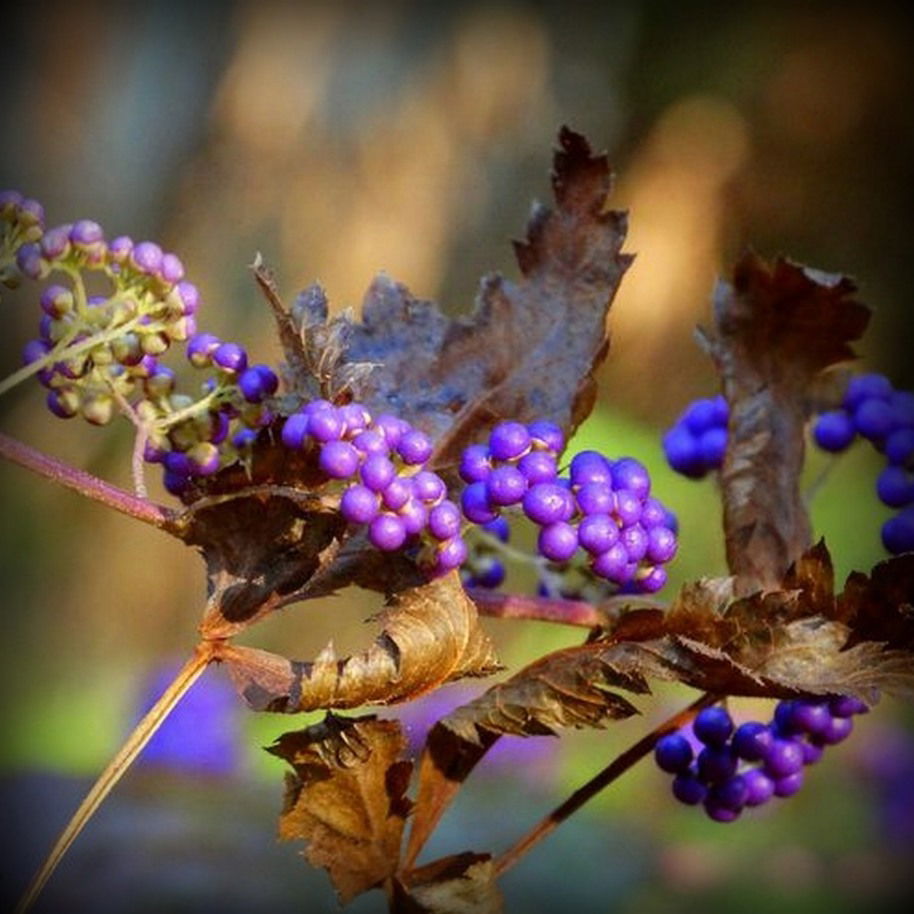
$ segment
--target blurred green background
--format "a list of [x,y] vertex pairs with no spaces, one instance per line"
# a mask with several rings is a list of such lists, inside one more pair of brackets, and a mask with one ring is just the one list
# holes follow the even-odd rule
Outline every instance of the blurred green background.
[[[246,269],[258,250],[274,268],[286,299],[315,278],[324,283],[334,308],[357,307],[373,273],[382,270],[453,313],[470,309],[480,275],[493,269],[516,275],[509,239],[521,235],[532,198],[549,199],[548,170],[557,128],[565,122],[608,151],[618,178],[612,205],[630,211],[629,251],[638,254],[610,314],[613,344],[596,413],[580,432],[580,444],[641,458],[654,474],[655,490],[681,517],[681,546],[667,592],[686,579],[725,572],[714,484],[681,481],[663,465],[658,436],[691,398],[715,392],[714,372],[692,339],[694,325],[707,321],[712,285],[745,246],[855,277],[875,316],[861,350],[866,367],[887,371],[898,386],[912,388],[910,243],[914,140],[909,62],[912,26],[897,4],[691,4],[637,1],[573,7],[559,3],[113,3],[26,4],[4,12],[0,72],[0,182],[42,199],[52,224],[89,216],[113,234],[155,239],[178,253],[203,294],[201,328],[246,343],[255,359],[277,359],[270,320]],[[136,715],[144,676],[191,649],[205,590],[201,562],[180,544],[5,465],[0,467],[3,619],[0,677],[0,761],[11,806],[4,889],[14,896]],[[799,797],[725,828],[673,803],[662,775],[645,764],[565,826],[504,880],[511,910],[652,911],[885,911],[909,895],[914,830],[886,831],[885,779],[864,751],[880,740],[911,765],[911,713],[887,700],[852,742],[829,753]],[[238,910],[333,910],[328,881],[297,863],[293,847],[272,847],[283,765],[258,748],[299,721],[250,715],[232,706],[225,726],[241,728],[245,749],[233,775],[213,778],[135,771],[75,848],[49,889],[46,911]],[[644,730],[641,720],[541,743],[533,762],[521,752],[480,770],[443,828],[437,851],[500,850]],[[859,449],[838,461],[813,506],[817,533],[825,534],[841,577],[881,559],[875,454]],[[45,413],[37,386],[18,389],[0,403],[1,430],[121,485],[129,486],[129,429],[65,425]],[[341,652],[362,645],[374,632],[360,623],[377,607],[369,596],[347,592],[343,597],[276,615],[242,640],[297,657],[312,657],[331,637]],[[512,666],[581,637],[548,626],[487,622]],[[37,324],[37,304],[19,293],[5,298],[0,363],[11,371]],[[689,698],[685,690],[663,688],[647,715],[658,719]],[[113,886],[148,886],[144,899],[127,901]],[[736,710],[765,718],[767,706],[747,703]],[[381,897],[368,896],[355,909],[381,910]],[[825,461],[812,454],[810,479]]]

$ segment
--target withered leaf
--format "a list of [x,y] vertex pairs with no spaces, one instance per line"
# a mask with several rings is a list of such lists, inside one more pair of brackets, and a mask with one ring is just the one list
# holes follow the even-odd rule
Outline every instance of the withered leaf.
[[889,647],[914,652],[914,554],[909,553],[891,558],[876,565],[869,576],[855,571],[848,578],[838,602],[838,618],[848,624],[852,630],[851,643],[866,641],[882,642]]
[[730,405],[729,442],[721,474],[727,559],[741,594],[779,586],[787,567],[808,547],[811,537],[808,515],[798,487],[804,454],[803,428],[807,417],[810,384],[820,372],[855,355],[850,343],[860,338],[869,320],[870,310],[853,298],[856,288],[851,280],[794,264],[782,258],[769,265],[750,251],[735,265],[732,283],[719,282],[714,298],[714,329],[704,338],[721,376],[724,393]]
[[[358,396],[373,412],[394,412],[430,433],[438,444],[433,463],[439,469],[454,464],[461,449],[498,419],[550,418],[570,432],[591,411],[594,395],[593,369],[604,359],[608,348],[605,316],[631,257],[621,253],[627,221],[623,213],[604,210],[612,179],[605,155],[594,155],[583,136],[563,127],[551,177],[557,209],[534,205],[525,240],[514,245],[523,278],[516,284],[496,274],[483,279],[474,312],[469,317],[449,318],[433,303],[414,298],[405,287],[382,275],[376,278],[365,297],[361,322],[348,326],[348,349],[333,362],[333,372],[345,371],[348,363],[377,366],[358,383]],[[305,364],[308,335],[330,332],[315,320],[315,310],[301,307],[292,314],[304,339],[287,357],[290,363]]]
[[479,624],[475,607],[465,594],[455,573],[418,585],[392,596],[380,618],[382,632],[366,651],[339,659],[330,646],[311,662],[294,661],[268,652],[229,643],[219,647],[218,659],[228,665],[231,676],[245,701],[255,710],[290,713],[325,708],[350,708],[371,703],[392,703],[406,701],[459,677],[487,675],[498,668],[491,642]]
[[489,855],[466,852],[438,860],[410,873],[408,884],[398,879],[395,883],[392,910],[396,914],[502,914],[503,900],[495,881],[494,865]]
[[403,758],[407,742],[397,722],[376,720],[372,715],[348,720],[330,715],[323,722],[300,731],[283,734],[267,751],[287,761],[295,771],[287,775],[285,798],[279,826],[280,839],[306,841],[304,855],[311,864],[326,868],[343,904],[357,895],[385,883],[397,870],[402,832],[411,804],[406,795],[412,764]]

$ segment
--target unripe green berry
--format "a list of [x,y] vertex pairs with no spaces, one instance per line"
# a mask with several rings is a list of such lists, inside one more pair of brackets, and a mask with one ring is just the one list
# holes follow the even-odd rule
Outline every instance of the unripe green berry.
[[169,344],[166,338],[159,332],[144,333],[141,339],[141,346],[144,353],[148,355],[158,356],[167,351]]

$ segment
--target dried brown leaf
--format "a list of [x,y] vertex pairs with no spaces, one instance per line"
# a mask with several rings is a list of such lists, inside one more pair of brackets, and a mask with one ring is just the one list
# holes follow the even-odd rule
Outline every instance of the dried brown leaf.
[[[348,325],[347,352],[333,363],[338,372],[351,362],[377,366],[358,384],[358,396],[374,412],[394,412],[430,433],[438,443],[434,464],[440,469],[453,464],[462,448],[497,420],[508,417],[522,421],[538,417],[550,418],[570,432],[591,411],[594,394],[592,371],[605,357],[608,347],[606,316],[617,287],[632,258],[620,252],[627,228],[625,214],[604,210],[612,179],[605,156],[593,154],[585,138],[563,127],[551,177],[557,209],[535,205],[524,241],[514,245],[523,278],[516,284],[495,274],[483,280],[474,312],[469,317],[449,318],[434,303],[414,298],[405,287],[382,275],[376,278],[365,297],[361,322]],[[305,328],[302,308],[292,315],[305,339],[319,332],[313,309],[307,310],[311,323]],[[303,365],[309,360],[299,344],[289,361]]]
[[849,576],[838,602],[838,617],[852,628],[851,642],[872,641],[885,643],[889,647],[914,652],[914,554],[907,553],[877,564],[869,576],[855,571]]
[[253,710],[293,713],[321,708],[350,708],[371,703],[392,703],[410,700],[448,681],[462,677],[487,675],[498,668],[492,645],[479,623],[475,607],[465,594],[455,572],[447,576],[413,587],[391,597],[380,619],[383,630],[366,651],[339,659],[329,644],[314,661],[295,661],[261,650],[227,643],[219,649],[219,659],[226,664],[241,695]]
[[326,868],[343,904],[390,879],[397,869],[402,832],[411,805],[406,795],[412,765],[403,758],[407,745],[398,722],[366,717],[345,720],[329,714],[325,721],[301,731],[283,734],[267,751],[287,761],[296,773],[287,775],[285,799],[279,827],[280,839],[307,841],[304,855],[311,864]]
[[408,884],[399,880],[394,884],[393,914],[501,914],[504,908],[502,896],[496,885],[494,866],[489,855],[471,853],[467,852],[438,860],[410,873]]
[[800,556],[811,542],[809,519],[798,487],[804,454],[803,428],[807,417],[809,387],[819,373],[837,363],[855,357],[850,343],[860,338],[869,320],[869,309],[852,298],[857,287],[846,277],[827,274],[780,259],[770,266],[750,251],[735,266],[732,283],[720,283],[715,293],[714,330],[705,340],[722,378],[724,393],[730,405],[729,443],[721,474],[727,559],[742,594],[765,588],[777,588],[791,563]]

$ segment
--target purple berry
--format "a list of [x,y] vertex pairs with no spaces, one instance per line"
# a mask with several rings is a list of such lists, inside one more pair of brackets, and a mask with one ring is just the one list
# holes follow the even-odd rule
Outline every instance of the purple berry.
[[[345,436],[351,438],[366,430],[371,422],[371,415],[362,404],[352,402],[338,407],[338,411],[345,427]],[[383,432],[375,429],[372,434],[383,439]]]
[[856,375],[850,379],[843,398],[843,405],[850,411],[855,411],[860,404],[866,400],[873,398],[887,400],[893,392],[891,382],[884,375],[872,373]]
[[844,450],[852,444],[856,436],[856,430],[853,420],[847,411],[843,409],[838,409],[822,413],[818,418],[813,428],[813,437],[818,446],[830,452],[839,452]]
[[904,507],[914,502],[914,481],[909,473],[904,467],[891,465],[884,468],[877,478],[876,489],[879,499],[885,504],[891,507]]
[[709,790],[693,773],[686,772],[675,775],[672,782],[672,792],[676,799],[687,805],[698,805],[704,801]]
[[281,439],[284,445],[289,448],[295,450],[302,448],[306,440],[309,420],[307,416],[302,413],[295,413],[286,419],[281,432]]
[[803,768],[803,755],[802,750],[798,742],[792,739],[775,738],[771,746],[765,755],[763,760],[765,773],[776,780],[795,773]]
[[441,543],[436,550],[436,559],[433,571],[438,574],[443,574],[459,567],[467,560],[468,550],[465,542],[459,535]]
[[473,482],[464,489],[460,499],[463,512],[467,519],[475,523],[486,523],[495,519],[496,515],[489,505],[485,482]]
[[412,477],[414,493],[425,505],[436,505],[446,497],[447,490],[444,482],[437,474],[431,471],[424,470],[417,473]]
[[46,404],[48,408],[53,414],[59,418],[65,419],[74,417],[79,412],[79,395],[75,390],[68,388],[63,389],[55,389],[48,392],[46,399]]
[[795,718],[795,713],[800,703],[796,700],[781,700],[776,706],[774,716],[774,721],[775,727],[779,735],[784,736],[790,736],[798,734],[802,731],[802,727],[798,723]]
[[705,708],[696,716],[693,726],[693,730],[697,738],[707,746],[719,748],[725,745],[733,730],[734,725],[731,716],[724,708],[718,707]]
[[225,371],[238,374],[244,371],[247,367],[247,355],[243,347],[236,343],[226,342],[217,347],[212,354],[213,363]]
[[829,710],[834,717],[850,717],[854,715],[866,713],[869,711],[869,707],[858,698],[851,696],[840,696],[829,700]]
[[709,796],[705,801],[704,806],[707,816],[713,820],[722,823],[729,823],[739,818],[741,811],[731,809],[713,802]]
[[401,519],[394,515],[386,512],[378,515],[370,522],[368,530],[368,537],[373,546],[382,551],[394,551],[400,548],[405,541],[407,536],[406,530]]
[[467,585],[489,589],[495,589],[503,583],[506,574],[504,564],[494,556],[484,556],[478,563]]
[[689,478],[697,479],[706,475],[707,468],[701,456],[698,441],[686,427],[679,425],[675,425],[664,434],[662,441],[663,449],[670,467],[675,471]]
[[41,252],[45,258],[52,260],[64,257],[68,252],[70,248],[69,234],[71,227],[70,225],[63,225],[51,229],[45,233],[40,242],[40,248]]
[[851,733],[853,729],[853,719],[849,717],[833,717],[826,728],[811,738],[811,741],[817,744],[826,746],[835,745],[845,740]]
[[[652,526],[647,531],[647,557],[649,561],[660,564],[668,562],[675,556],[677,549],[677,539],[675,533],[670,529],[664,526]],[[639,522],[644,526],[644,511]]]
[[395,449],[402,435],[409,431],[411,427],[406,421],[392,414],[381,414],[374,419],[373,424],[374,428],[381,432],[384,436],[390,448]]
[[27,365],[37,361],[45,357],[52,347],[45,341],[36,339],[28,342],[22,349],[21,358],[23,365]]
[[192,316],[197,312],[200,302],[200,297],[199,292],[196,286],[190,282],[182,281],[177,284],[177,292],[183,304],[182,313],[186,316]]
[[914,428],[909,427],[897,428],[897,429],[888,435],[885,442],[885,455],[888,462],[893,465],[903,465],[908,463],[914,455]]
[[382,499],[385,506],[391,510],[398,511],[403,508],[413,495],[411,480],[397,476],[380,492]]
[[888,552],[896,555],[907,552],[914,551],[914,508],[907,508],[887,520],[883,525],[881,531],[882,542]]
[[[308,415],[308,434],[316,440],[323,443],[338,442],[344,432],[344,423],[337,409],[332,406],[327,406],[322,408],[314,408]],[[356,453],[357,451],[354,445],[350,445]]]
[[[359,468],[360,457],[359,453],[351,443],[343,441],[329,441],[323,445],[319,458],[319,466],[324,473],[331,478],[338,479],[345,479],[353,477]],[[312,416],[309,420],[309,432],[311,427]]]
[[645,572],[639,571],[635,581],[638,592],[648,594],[657,592],[663,588],[667,582],[668,576],[666,570],[659,566],[654,566]]
[[[382,433],[375,429],[367,429],[356,434],[351,439],[354,446],[364,455],[379,455],[387,458],[391,452],[386,439]],[[346,435],[349,435],[349,424],[341,414]]]
[[600,453],[590,450],[580,451],[572,460],[570,467],[570,478],[573,486],[583,486],[589,483],[601,483],[612,486],[612,469],[608,460]]
[[615,495],[609,483],[589,483],[582,486],[576,491],[576,500],[581,511],[585,514],[611,514],[615,507]]
[[684,736],[678,733],[672,733],[664,736],[656,743],[654,754],[656,763],[660,769],[669,773],[678,773],[687,771],[693,759],[693,751],[690,743]]
[[523,496],[523,510],[527,517],[539,525],[547,525],[567,521],[572,517],[574,510],[574,499],[570,492],[562,486],[555,483],[539,483],[532,486]]
[[221,340],[212,334],[206,333],[199,333],[189,339],[186,346],[187,359],[196,367],[202,368],[210,364],[213,352],[221,345]]
[[793,720],[796,726],[805,733],[812,735],[824,732],[829,726],[832,718],[827,703],[809,702],[797,702],[793,714]]
[[713,428],[704,432],[697,440],[697,447],[700,458],[708,469],[716,469],[722,465],[726,452],[728,441],[727,429]]
[[187,489],[190,483],[190,477],[172,472],[166,469],[163,475],[163,484],[166,490],[172,495],[179,496]]
[[564,434],[560,427],[554,423],[547,420],[534,420],[528,424],[527,429],[534,445],[539,443],[557,455],[563,451],[565,444]]
[[769,726],[758,721],[750,721],[739,726],[734,733],[732,743],[733,749],[739,758],[749,761],[760,761],[770,749],[774,740],[774,736]]
[[524,475],[515,467],[511,465],[504,465],[495,468],[485,481],[487,495],[490,505],[509,506],[519,503],[524,497],[527,487],[527,481]]
[[558,521],[542,528],[538,537],[538,551],[549,560],[562,563],[569,560],[577,550],[578,544],[577,532],[574,527],[566,522]]
[[40,306],[47,315],[53,319],[59,318],[73,310],[74,304],[74,296],[70,289],[60,285],[54,284],[47,287],[42,293],[40,299]]
[[613,463],[611,471],[613,488],[617,490],[624,489],[632,491],[643,502],[650,494],[651,481],[648,471],[641,462],[631,457],[623,457]]
[[174,253],[163,253],[159,270],[159,274],[162,280],[169,284],[176,284],[184,278],[185,272],[184,267],[180,259]]
[[762,805],[770,800],[774,793],[774,781],[760,769],[754,768],[743,772],[742,777],[747,789],[745,802],[746,806],[754,807]]
[[592,514],[583,518],[578,527],[578,537],[581,546],[591,554],[598,555],[605,552],[619,541],[619,527],[612,518],[604,514]]
[[265,388],[264,381],[260,373],[254,368],[249,368],[241,373],[238,379],[238,386],[245,400],[250,403],[257,403],[261,402],[265,395]]
[[707,746],[698,753],[697,764],[699,778],[706,784],[713,784],[722,782],[731,777],[736,773],[738,762],[736,757],[729,747]]
[[518,422],[508,421],[497,424],[492,430],[489,441],[489,451],[494,458],[501,460],[510,460],[523,454],[530,448],[531,440],[527,427]]
[[719,421],[719,406],[713,398],[701,398],[690,403],[683,413],[679,421],[696,438],[707,430],[717,426]]
[[557,468],[555,456],[545,451],[532,451],[520,459],[517,464],[517,468],[531,486],[542,482],[550,482],[554,480],[557,474]]
[[803,756],[803,764],[806,766],[818,762],[824,753],[824,747],[804,740],[800,740],[799,744],[801,748]]
[[615,501],[614,512],[623,526],[624,527],[630,526],[638,522],[640,519],[642,508],[642,503],[635,493],[629,490],[622,489],[615,492]]
[[716,806],[738,812],[745,806],[749,793],[749,789],[743,777],[739,774],[734,775],[715,785],[709,790],[708,801]]
[[130,261],[137,270],[148,275],[156,274],[160,268],[162,262],[163,254],[161,247],[154,242],[144,241],[135,245],[130,255]]
[[398,514],[403,524],[408,536],[419,534],[426,527],[428,519],[429,511],[418,499],[413,496],[398,510]]
[[641,525],[637,523],[623,528],[620,532],[620,541],[626,548],[630,561],[634,563],[640,562],[647,554],[648,548],[648,535]]
[[424,433],[416,429],[411,429],[401,436],[396,448],[397,452],[406,464],[413,465],[422,465],[430,458],[433,451],[433,445],[431,439]]
[[210,442],[199,442],[186,452],[194,467],[194,475],[208,476],[217,472],[220,467],[220,453],[216,445]]
[[70,240],[77,246],[87,246],[103,240],[104,236],[103,230],[99,224],[91,220],[85,219],[81,219],[76,221],[72,226],[69,233]]
[[618,584],[624,584],[632,577],[633,570],[629,560],[627,551],[621,543],[616,543],[604,552],[595,557],[592,564],[592,568],[595,574],[606,579]]
[[381,454],[372,454],[365,458],[359,471],[362,481],[366,487],[375,492],[380,492],[388,486],[396,475],[396,468],[389,458]]
[[462,519],[459,509],[452,501],[443,501],[430,510],[428,516],[428,530],[434,538],[443,541],[457,536],[460,532],[462,524]]
[[854,424],[859,434],[872,441],[877,441],[886,437],[893,429],[894,417],[892,408],[887,401],[883,399],[870,398],[861,402],[853,414]]
[[115,263],[123,263],[129,256],[133,249],[133,240],[128,236],[119,236],[108,243],[108,253],[109,259]]
[[343,494],[340,504],[340,511],[344,518],[351,523],[362,524],[370,523],[379,513],[379,498],[375,492],[361,484],[356,484],[349,487]]
[[189,477],[195,472],[195,466],[191,458],[185,453],[177,451],[172,451],[165,455],[162,462],[166,470],[172,474]]
[[466,447],[462,453],[458,471],[461,477],[465,482],[470,483],[485,481],[492,469],[488,447],[482,444],[477,444]]
[[801,770],[774,780],[774,794],[779,797],[789,797],[794,795],[801,789],[804,779],[804,772]]
[[498,517],[493,520],[482,525],[482,529],[488,533],[494,536],[502,542],[508,542],[510,538],[510,528],[507,520],[503,517]]

